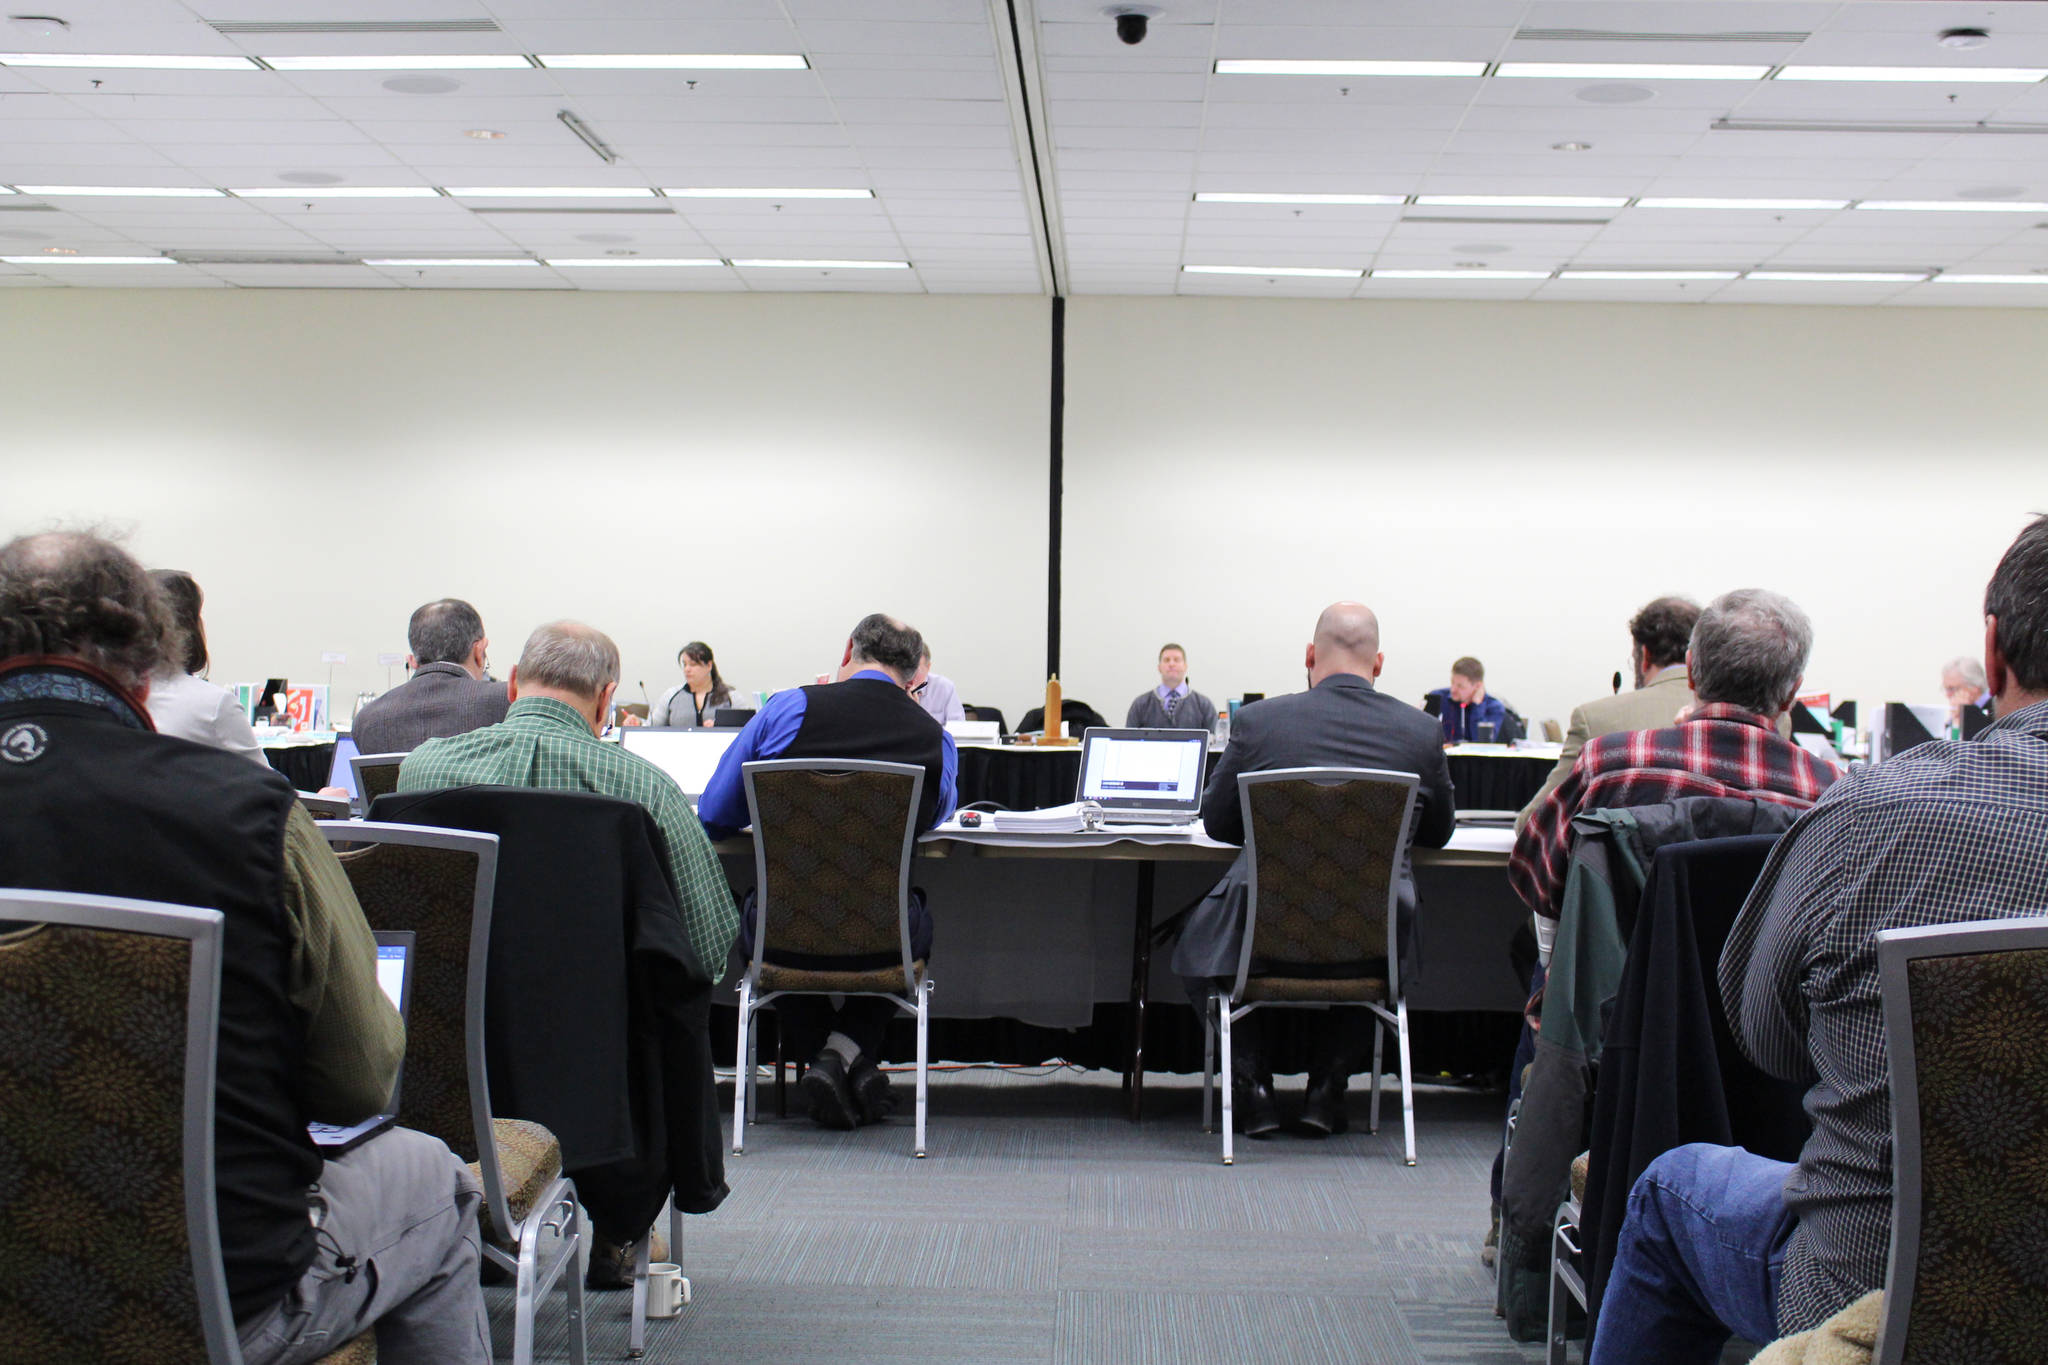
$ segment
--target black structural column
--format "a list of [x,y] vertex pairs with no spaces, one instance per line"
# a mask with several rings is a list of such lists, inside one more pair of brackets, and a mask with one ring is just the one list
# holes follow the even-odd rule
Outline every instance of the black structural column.
[[1049,473],[1046,664],[1047,676],[1059,674],[1061,649],[1063,503],[1064,458],[1063,451],[1064,419],[1064,349],[1065,297],[1053,297],[1051,319]]

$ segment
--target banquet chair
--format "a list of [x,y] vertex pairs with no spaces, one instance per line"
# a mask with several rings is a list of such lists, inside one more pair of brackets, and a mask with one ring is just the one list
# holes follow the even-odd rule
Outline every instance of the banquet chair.
[[[213,910],[93,895],[0,889],[0,921],[26,926],[0,938],[0,996],[19,1007],[0,1010],[0,1147],[10,1152],[10,1182],[17,1191],[62,1191],[64,1203],[37,1196],[0,1199],[0,1238],[9,1272],[0,1276],[0,1361],[173,1360],[242,1365],[217,1228],[214,1133],[223,915]],[[367,1334],[325,1356],[320,1365],[374,1362],[374,1338]]]
[[1883,931],[1876,938],[1891,1081],[1893,1140],[1892,1234],[1876,1365],[1931,1365],[1968,1359],[1974,1365],[2014,1365],[2041,1360],[2048,1334],[2048,1297],[2042,1294],[2041,1228],[2048,1227],[2048,1191],[2038,1177],[2040,1154],[2048,1145],[2048,1073],[2048,918],[2032,917]]
[[998,726],[1000,736],[1010,733],[1003,713],[999,707],[963,704],[967,719],[981,722],[994,721]]
[[346,820],[351,814],[350,802],[345,798],[333,798],[306,791],[297,791],[295,795],[300,805],[316,820]]
[[1416,1165],[1409,1031],[1405,998],[1399,978],[1398,915],[1399,869],[1411,826],[1420,777],[1415,774],[1370,769],[1293,768],[1239,775],[1249,883],[1238,970],[1228,989],[1212,988],[1204,1012],[1204,1127],[1210,1123],[1220,1035],[1223,1165],[1234,1164],[1231,1026],[1257,1008],[1365,1007],[1373,1013],[1374,1039],[1369,1131],[1378,1132],[1383,1049],[1388,1029],[1395,1034],[1401,1084],[1406,1165]]
[[399,768],[407,754],[402,752],[367,755],[357,754],[349,759],[362,806],[365,811],[375,798],[394,792],[397,788]]
[[584,1229],[574,1184],[562,1173],[561,1147],[549,1129],[535,1122],[493,1117],[487,1071],[485,1020],[486,986],[499,839],[493,834],[373,822],[323,822],[320,829],[334,847],[372,929],[414,933],[415,955],[398,1123],[438,1138],[468,1164],[485,1191],[479,1227],[484,1257],[515,1278],[514,1365],[531,1365],[537,1301],[566,1275],[571,1352],[578,1365],[587,1361],[583,1281],[578,1262]]
[[[754,836],[757,877],[751,954],[739,985],[733,1152],[739,1155],[756,1102],[756,1013],[781,995],[826,993],[881,996],[914,1017],[916,1026],[915,1157],[926,1156],[929,994],[933,988],[923,959],[913,959],[910,929],[910,877],[924,773],[920,765],[834,759],[786,759],[745,763],[742,769]],[[780,965],[768,959],[778,951],[810,958],[861,958],[881,965],[849,969],[814,969]]]

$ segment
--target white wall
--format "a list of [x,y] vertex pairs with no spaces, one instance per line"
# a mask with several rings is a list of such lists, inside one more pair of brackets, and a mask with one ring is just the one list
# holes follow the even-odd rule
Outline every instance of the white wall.
[[[145,562],[190,568],[206,588],[217,679],[324,676],[321,650],[346,650],[336,693],[385,685],[375,654],[400,650],[410,608],[442,593],[470,597],[484,612],[501,676],[538,620],[579,615],[614,633],[624,650],[628,694],[676,681],[675,647],[701,636],[743,687],[785,687],[828,667],[858,614],[891,609],[922,626],[965,696],[1019,713],[1039,699],[1042,661],[1047,302],[1036,298],[14,290],[0,313],[0,535],[80,520],[124,525]],[[1940,661],[1977,646],[1984,579],[2027,512],[2048,509],[2048,388],[2039,381],[2048,317],[2041,311],[1078,298],[1069,305],[1064,676],[1068,691],[1119,719],[1169,637],[1190,647],[1196,682],[1217,697],[1299,687],[1301,646],[1324,603],[1357,595],[1382,612],[1390,688],[1416,698],[1470,651],[1525,714],[1561,717],[1626,663],[1625,619],[1649,595],[1760,584],[1791,593],[1816,619],[1812,687],[1868,698],[1933,696]]]
[[624,700],[681,680],[673,655],[686,638],[709,640],[731,680],[747,689],[792,686],[836,665],[849,626],[868,610],[891,610],[920,626],[969,697],[1016,674],[1021,703],[1043,658],[1048,307],[1042,299],[712,295],[49,290],[11,292],[0,315],[1,537],[58,523],[123,526],[146,564],[189,568],[203,586],[217,682],[280,674],[322,682],[322,650],[348,653],[334,677],[337,698],[386,684],[377,653],[404,650],[405,619],[420,601],[456,594],[482,610],[501,678],[536,622],[574,615],[610,631],[625,653]]
[[1477,654],[1498,692],[1528,715],[1562,717],[1627,664],[1626,619],[1651,595],[1762,586],[1788,593],[1813,616],[1817,638],[1807,686],[1843,697],[1935,699],[1941,662],[1981,647],[1983,584],[2028,513],[2048,510],[2048,387],[2040,379],[2048,312],[2007,310],[1080,298],[1068,310],[1064,661],[1067,690],[1114,714],[1149,682],[1160,642],[1185,643],[1196,684],[1215,697],[1299,689],[1303,647],[1324,604],[1355,596],[1381,613],[1388,687],[1410,700],[1445,682],[1454,657]]

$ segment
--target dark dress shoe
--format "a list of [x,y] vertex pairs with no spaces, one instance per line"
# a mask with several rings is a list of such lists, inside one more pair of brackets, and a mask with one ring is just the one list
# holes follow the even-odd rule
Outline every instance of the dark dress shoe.
[[614,1243],[593,1236],[585,1280],[586,1291],[611,1291],[631,1288],[633,1283],[636,1244],[632,1242]]
[[897,1099],[888,1076],[881,1072],[867,1055],[862,1054],[847,1074],[847,1081],[863,1123],[872,1124],[881,1122],[892,1114],[897,1106]]
[[1271,1085],[1265,1081],[1255,1080],[1234,1084],[1232,1099],[1235,1123],[1239,1132],[1249,1137],[1264,1137],[1276,1132],[1282,1127]]
[[1347,1077],[1335,1075],[1311,1084],[1306,1092],[1304,1109],[1299,1122],[1303,1129],[1317,1136],[1330,1136],[1345,1133],[1349,1126],[1345,1103]]
[[813,1120],[823,1127],[838,1130],[853,1130],[861,1121],[860,1111],[849,1083],[846,1067],[837,1054],[827,1049],[808,1065],[800,1082],[800,1090],[810,1101]]

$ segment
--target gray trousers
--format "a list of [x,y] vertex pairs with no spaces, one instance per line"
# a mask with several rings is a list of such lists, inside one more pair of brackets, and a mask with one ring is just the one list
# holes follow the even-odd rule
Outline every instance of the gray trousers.
[[[478,1279],[480,1186],[442,1141],[412,1130],[394,1127],[324,1165],[313,1199],[319,1249],[304,1276],[279,1304],[238,1326],[245,1365],[301,1365],[333,1352],[375,1326],[380,1365],[490,1365],[492,1353],[488,1319]],[[353,1272],[337,1263],[349,1259]]]

